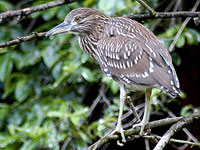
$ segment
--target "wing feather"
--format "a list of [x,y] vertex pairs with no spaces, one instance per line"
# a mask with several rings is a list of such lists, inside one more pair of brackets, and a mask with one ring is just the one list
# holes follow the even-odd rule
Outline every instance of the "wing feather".
[[[134,84],[143,85],[149,87],[155,87],[160,88],[169,93],[173,96],[174,93],[179,93],[179,88],[180,87],[176,86],[177,79],[174,79],[174,73],[176,77],[175,71],[171,62],[171,59],[166,59],[171,56],[166,53],[167,52],[160,53],[158,48],[164,48],[156,45],[150,47],[148,44],[144,44],[145,42],[140,41],[136,38],[131,38],[127,36],[116,35],[112,35],[111,37],[102,38],[97,44],[97,48],[100,54],[99,59],[101,66],[102,71],[108,76],[113,78],[127,83],[128,84],[132,83]],[[150,50],[149,51],[149,47],[154,49]]]
[[108,76],[125,83],[128,85],[133,84],[139,85],[143,85],[147,87],[156,87],[162,89],[172,96],[180,93],[179,86],[179,82],[174,68],[172,64],[172,60],[170,55],[164,46],[148,28],[137,22],[127,18],[119,17],[111,18],[111,19],[105,27],[102,38],[98,42],[97,47],[99,58],[96,60],[100,62],[99,63],[103,72]]

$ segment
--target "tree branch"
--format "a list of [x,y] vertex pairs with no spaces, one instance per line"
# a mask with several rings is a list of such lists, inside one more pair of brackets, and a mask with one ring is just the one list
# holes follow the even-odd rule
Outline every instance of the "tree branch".
[[19,17],[26,16],[27,16],[33,13],[33,12],[45,10],[53,7],[65,4],[71,3],[75,1],[76,0],[58,0],[54,1],[47,3],[36,6],[31,7],[17,10],[11,10],[1,13],[0,14],[0,24],[2,20],[8,18],[16,16],[21,16]]
[[[17,10],[9,11],[2,13],[0,13],[0,23],[3,19],[16,16],[20,16],[20,17],[29,15],[34,12],[44,10],[67,3],[70,3],[75,1],[77,0],[59,0],[55,1],[43,4],[36,6],[31,7]],[[186,17],[190,17],[199,18],[200,16],[200,12],[195,12],[183,11],[181,12],[156,12],[156,16],[153,12],[150,14],[144,14],[136,15],[124,16],[131,19],[148,18],[167,18]],[[31,35],[22,37],[19,37],[16,39],[3,43],[0,44],[0,49],[6,47],[13,45],[19,44],[19,43],[27,41],[34,39],[38,37],[44,36],[44,32],[40,32],[42,33],[35,33]],[[141,0],[136,0],[139,2],[143,5],[151,12],[152,11],[148,9],[148,7],[151,9],[148,5]]]
[[[134,15],[126,16],[124,17],[127,17],[131,19],[148,18],[165,18],[182,17],[198,17],[200,16],[200,12],[188,12],[184,11],[186,12],[157,12],[157,15],[155,16],[153,16],[149,14]],[[20,37],[14,40],[3,43],[0,44],[0,48],[2,48],[17,44],[19,44],[19,43],[31,40],[41,36],[44,36],[44,32],[40,32],[42,33],[37,33],[37,35],[40,35],[38,36],[37,37],[35,32],[34,34],[28,36],[22,37]],[[1,17],[1,13],[0,15]]]
[[[193,146],[199,146],[200,148],[200,143],[197,143],[188,141],[175,139],[172,138],[168,141],[170,142],[182,144],[187,144]],[[163,137],[156,135],[144,135],[145,136],[141,136],[144,138],[151,139],[160,139]],[[142,137],[138,135],[133,135],[134,138],[140,138]]]
[[[178,32],[175,37],[175,38],[171,44],[169,48],[170,53],[174,48],[175,45],[178,40],[178,39],[180,36],[182,32],[186,26],[188,22],[189,22],[191,18],[189,17],[186,18],[186,19],[182,24]],[[197,0],[194,6],[193,7],[191,12],[193,12],[191,13],[195,12],[200,3],[200,0]]]
[[13,40],[3,43],[0,44],[0,49],[5,48],[3,47],[8,47],[9,46],[18,44],[24,42],[29,41],[33,39],[37,39],[36,38],[44,36],[46,32],[42,32],[38,33],[34,33],[28,36],[20,37],[16,38],[18,39]]
[[[177,117],[175,118],[168,118],[155,121],[150,122],[146,125],[145,129],[150,129],[148,128],[152,129],[158,127],[169,125],[177,122],[181,119],[183,118],[181,117]],[[95,147],[99,147],[108,142],[111,140],[115,140],[120,139],[120,136],[118,135],[110,135],[106,136],[102,139],[101,139],[89,147],[88,146],[88,150],[92,150]],[[138,126],[139,127],[132,128],[124,131],[125,136],[127,136],[139,133],[140,131],[140,127]]]
[[181,11],[177,12],[157,12],[155,16],[154,16],[150,14],[145,14],[133,15],[133,14],[128,16],[124,16],[129,18],[132,19],[136,19],[151,18],[170,18],[185,17],[190,17],[194,18],[196,17],[200,17],[200,12],[196,12],[184,11]]
[[196,119],[199,119],[200,117],[200,111],[198,111],[189,116],[187,116],[182,119],[175,124],[171,126],[171,127],[164,135],[158,143],[154,149],[155,150],[163,150],[166,145],[169,141],[172,136],[178,131],[183,128],[183,126],[190,124]]
[[138,2],[142,5],[149,11],[151,15],[156,16],[157,12],[155,11],[147,4],[142,0],[135,0]]

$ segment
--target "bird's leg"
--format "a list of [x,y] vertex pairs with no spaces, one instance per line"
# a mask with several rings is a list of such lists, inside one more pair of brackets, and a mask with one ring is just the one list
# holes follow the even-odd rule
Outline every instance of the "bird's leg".
[[127,142],[126,141],[124,134],[124,131],[122,125],[122,120],[123,110],[126,98],[126,92],[124,86],[125,85],[120,85],[120,107],[118,119],[116,128],[115,129],[111,134],[115,134],[113,133],[118,132],[121,134],[122,140],[123,142]]
[[139,124],[133,125],[133,128],[138,126],[142,127],[140,129],[140,133],[138,134],[142,135],[146,124],[148,123],[150,114],[150,101],[151,93],[152,89],[147,89],[145,96],[145,106],[144,115],[142,120]]

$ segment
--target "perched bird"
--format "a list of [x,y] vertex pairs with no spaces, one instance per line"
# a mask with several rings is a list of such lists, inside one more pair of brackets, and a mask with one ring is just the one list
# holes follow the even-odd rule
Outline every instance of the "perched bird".
[[126,142],[122,125],[122,121],[123,109],[126,98],[126,90],[135,91],[140,91],[146,89],[145,104],[145,109],[143,119],[137,126],[141,126],[140,134],[142,134],[145,126],[148,122],[149,119],[151,88],[158,88],[167,93],[169,96],[174,97],[180,94],[179,83],[175,70],[172,64],[172,60],[170,54],[164,46],[148,28],[137,22],[128,18],[122,17],[116,17],[112,18],[107,16],[99,11],[91,8],[77,8],[68,13],[63,23],[58,25],[46,33],[46,36],[50,36],[61,33],[72,34],[77,34],[80,47],[90,56],[98,62],[102,71],[106,76],[110,77],[118,83],[120,90],[120,110],[117,125],[114,131],[120,133],[122,137],[122,141]]

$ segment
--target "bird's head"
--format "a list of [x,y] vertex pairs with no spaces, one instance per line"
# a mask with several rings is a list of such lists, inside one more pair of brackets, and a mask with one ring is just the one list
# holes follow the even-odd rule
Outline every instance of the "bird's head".
[[68,13],[63,23],[60,24],[53,28],[45,34],[47,35],[45,36],[51,36],[57,34],[63,33],[67,33],[67,34],[71,33],[79,35],[91,33],[90,32],[95,29],[93,28],[96,26],[99,16],[103,15],[104,14],[100,12],[91,8],[77,8]]

